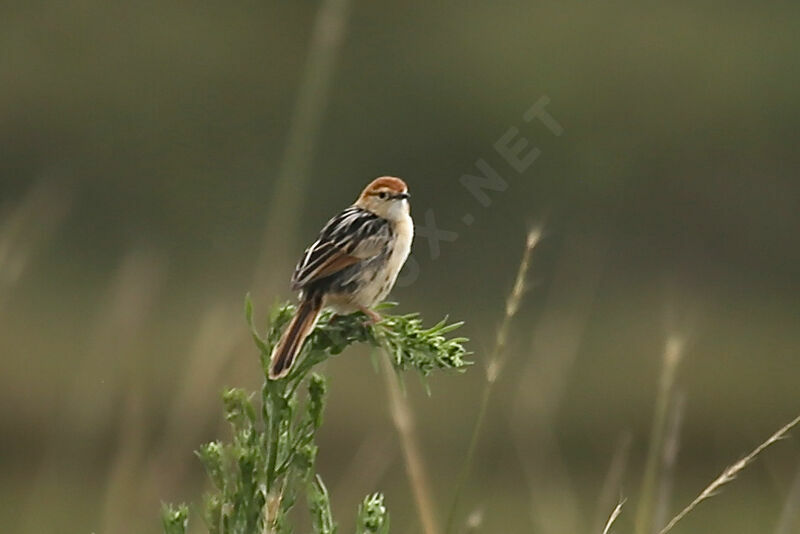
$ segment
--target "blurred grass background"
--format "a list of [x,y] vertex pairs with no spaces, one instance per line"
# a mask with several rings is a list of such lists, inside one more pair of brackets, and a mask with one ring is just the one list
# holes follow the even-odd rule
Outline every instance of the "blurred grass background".
[[[478,368],[463,376],[434,377],[430,397],[411,379],[408,390],[442,523],[466,449],[485,364],[530,224],[544,220],[545,238],[534,252],[530,290],[512,327],[508,362],[493,397],[462,508],[481,517],[479,532],[578,532],[604,521],[620,493],[631,498],[616,527],[631,532],[666,339],[676,333],[687,340],[675,383],[685,399],[670,512],[686,502],[721,470],[799,412],[797,351],[800,346],[799,150],[800,8],[796,3],[694,2],[643,4],[634,2],[354,3],[344,11],[341,44],[333,50],[330,82],[320,96],[319,130],[306,148],[307,180],[296,180],[282,167],[320,5],[315,2],[106,3],[41,1],[3,3],[0,12],[0,447],[0,523],[13,532],[155,532],[160,500],[188,500],[198,506],[205,481],[193,449],[224,432],[218,394],[225,385],[259,386],[258,364],[240,313],[243,296],[249,290],[263,319],[273,302],[292,297],[286,284],[295,260],[325,222],[375,176],[392,173],[408,180],[418,226],[431,209],[439,228],[459,233],[434,259],[424,236],[414,244],[419,276],[393,292],[401,310],[465,320]],[[420,531],[381,381],[363,351],[349,351],[328,366],[332,398],[321,434],[319,468],[331,488],[336,515],[346,532],[358,501],[367,491],[385,490],[395,533]],[[702,506],[675,532],[794,532],[800,443],[791,440],[770,451],[720,497]],[[483,157],[509,182],[507,192],[488,192],[492,204],[484,209],[458,182]],[[512,125],[542,154],[520,175],[496,154],[492,145]],[[565,133],[557,138],[538,122],[525,123],[521,115],[544,94]],[[601,507],[604,480],[616,453],[627,467]],[[276,204],[289,213],[269,222]]]

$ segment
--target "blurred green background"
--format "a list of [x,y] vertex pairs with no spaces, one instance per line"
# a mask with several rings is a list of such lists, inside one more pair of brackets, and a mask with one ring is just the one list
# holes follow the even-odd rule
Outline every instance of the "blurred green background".
[[[604,521],[619,496],[629,497],[616,531],[631,533],[666,340],[673,335],[686,340],[676,386],[683,403],[679,446],[663,514],[669,517],[728,465],[800,411],[798,352],[800,348],[800,130],[800,5],[795,2],[459,2],[337,3],[318,24],[318,2],[41,2],[3,2],[0,13],[0,522],[8,532],[157,532],[159,501],[187,500],[194,505],[194,532],[200,532],[204,473],[192,452],[201,442],[225,435],[218,394],[226,386],[258,387],[261,373],[240,312],[245,293],[251,291],[262,324],[272,303],[294,297],[286,286],[295,260],[328,218],[351,202],[370,178],[389,173],[409,182],[417,226],[456,232],[436,246],[422,234],[415,241],[413,270],[393,293],[402,311],[465,320],[476,366],[465,375],[432,377],[429,397],[413,378],[407,385],[440,522],[444,521],[478,406],[486,362],[530,225],[542,224],[546,236],[534,252],[529,291],[513,327],[507,363],[494,392],[458,523],[461,532],[469,514],[475,532],[588,532]],[[366,492],[385,490],[395,533],[420,532],[383,386],[364,350],[350,350],[326,365],[331,390],[318,467],[331,488],[335,513],[344,532],[351,530],[357,504]],[[794,510],[800,505],[800,442],[791,439],[769,451],[721,495],[699,507],[674,532],[799,532]],[[459,183],[483,157],[509,184],[505,191],[486,190],[491,205],[483,206]],[[492,146],[512,126],[542,155],[520,174]],[[557,136],[522,114],[544,95],[564,134]]]

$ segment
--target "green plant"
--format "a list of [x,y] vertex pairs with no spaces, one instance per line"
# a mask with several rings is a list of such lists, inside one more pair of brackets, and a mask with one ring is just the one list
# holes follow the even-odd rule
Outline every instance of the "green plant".
[[[314,330],[307,340],[297,363],[286,378],[274,381],[266,379],[271,351],[294,312],[294,305],[283,305],[272,312],[268,334],[263,338],[253,324],[252,303],[247,298],[245,311],[254,341],[259,350],[264,380],[258,403],[254,403],[255,394],[234,387],[223,394],[226,418],[232,426],[232,440],[227,443],[216,441],[203,445],[197,453],[206,469],[213,486],[212,492],[206,496],[204,510],[205,520],[210,534],[288,533],[292,531],[287,515],[304,489],[314,533],[333,534],[337,528],[332,516],[328,491],[314,467],[317,450],[315,435],[322,422],[327,386],[323,376],[311,372],[314,366],[341,352],[352,343],[365,342],[384,352],[397,372],[416,369],[424,378],[436,369],[462,370],[471,363],[465,359],[464,337],[448,338],[447,334],[459,327],[461,323],[449,324],[444,320],[429,328],[423,328],[419,314],[387,315],[376,325],[366,324],[364,315],[337,316],[328,311],[323,312]],[[357,519],[357,534],[387,534],[390,520],[381,494],[373,494],[365,498],[360,507]],[[162,516],[165,534],[184,534],[188,521],[188,509],[182,506],[164,506]]]

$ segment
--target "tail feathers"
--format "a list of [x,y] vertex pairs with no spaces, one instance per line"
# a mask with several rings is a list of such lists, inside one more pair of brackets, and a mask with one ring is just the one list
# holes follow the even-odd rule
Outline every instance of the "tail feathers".
[[310,297],[302,300],[291,322],[272,352],[269,374],[269,378],[273,380],[285,377],[289,372],[306,338],[312,331],[322,307],[322,299],[318,297]]

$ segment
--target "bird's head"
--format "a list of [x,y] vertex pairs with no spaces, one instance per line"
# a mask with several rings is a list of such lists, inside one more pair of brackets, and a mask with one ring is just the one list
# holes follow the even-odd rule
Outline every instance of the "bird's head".
[[372,181],[362,192],[355,204],[361,208],[372,212],[379,216],[392,221],[397,221],[408,216],[410,210],[408,200],[410,196],[407,185],[403,180],[393,177],[380,177]]

